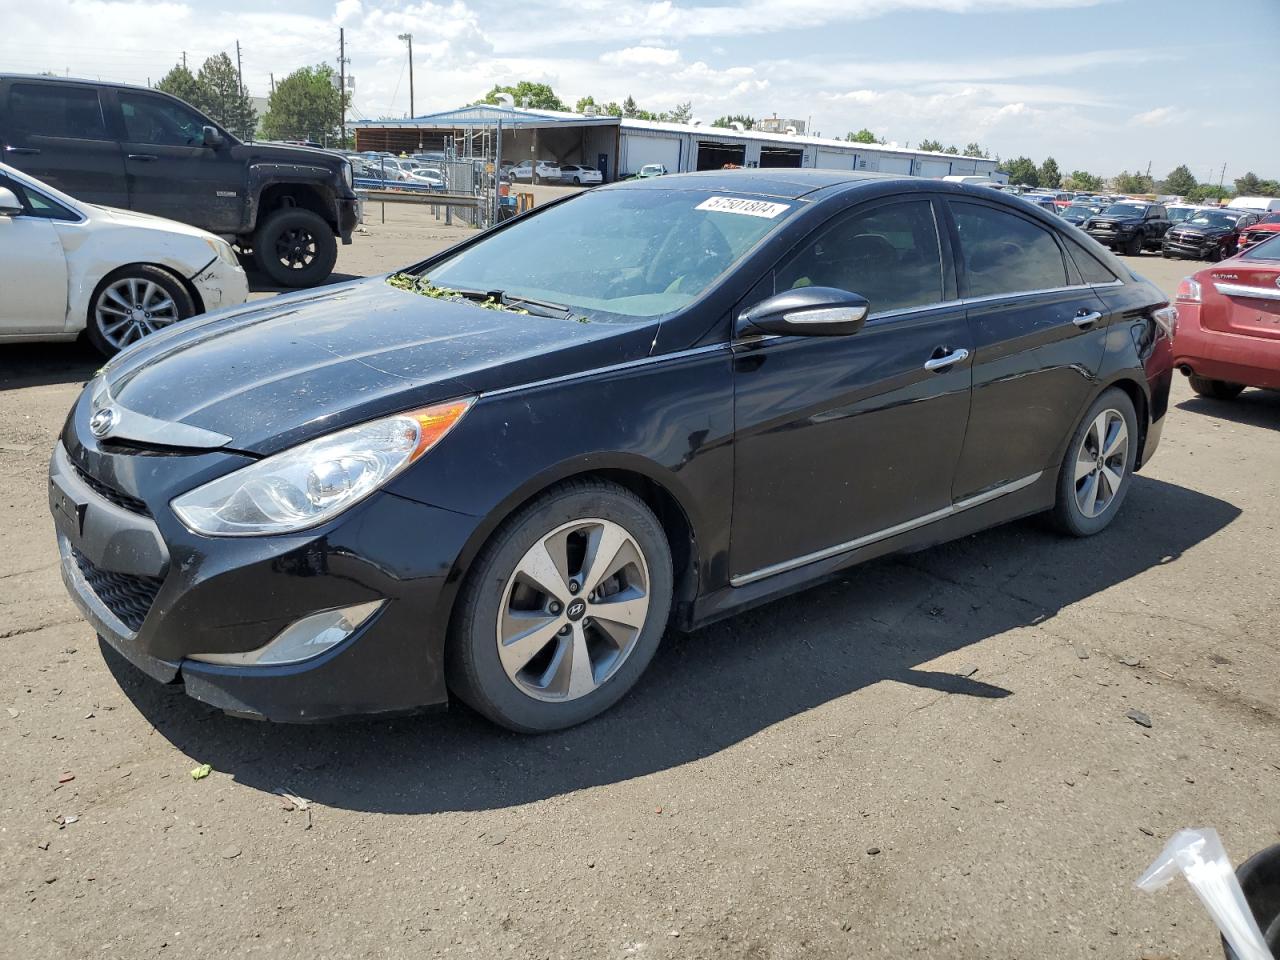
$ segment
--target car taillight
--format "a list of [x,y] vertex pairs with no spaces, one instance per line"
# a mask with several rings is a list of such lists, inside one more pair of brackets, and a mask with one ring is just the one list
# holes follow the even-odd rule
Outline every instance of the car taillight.
[[1191,277],[1188,277],[1181,280],[1177,289],[1175,299],[1180,302],[1200,303],[1202,300],[1200,283]]
[[1176,332],[1178,321],[1178,312],[1175,306],[1167,306],[1154,311],[1152,315],[1155,321],[1168,337],[1172,338]]

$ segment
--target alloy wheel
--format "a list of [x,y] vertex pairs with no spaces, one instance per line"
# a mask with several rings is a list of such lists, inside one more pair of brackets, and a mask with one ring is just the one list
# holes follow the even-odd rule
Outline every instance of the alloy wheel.
[[590,694],[615,674],[632,652],[646,621],[651,600],[648,563],[636,539],[622,525],[606,519],[590,518],[565,523],[539,539],[523,556],[505,583],[495,636],[502,667],[517,689],[536,700],[572,701]]
[[1129,439],[1127,425],[1121,413],[1113,409],[1104,409],[1094,420],[1086,431],[1077,450],[1075,465],[1075,495],[1078,508],[1085,517],[1092,519],[1104,513],[1118,495],[1125,477]]
[[113,282],[102,291],[95,305],[95,318],[103,339],[114,349],[122,349],[150,333],[181,319],[177,305],[163,287],[152,281],[141,278],[126,277]]
[[275,247],[277,257],[284,266],[292,270],[303,270],[315,260],[317,253],[317,240],[307,228],[296,227],[283,230],[276,239]]

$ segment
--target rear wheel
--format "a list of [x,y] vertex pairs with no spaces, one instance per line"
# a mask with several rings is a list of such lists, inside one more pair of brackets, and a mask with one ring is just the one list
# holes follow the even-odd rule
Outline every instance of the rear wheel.
[[1230,400],[1236,398],[1244,390],[1244,385],[1192,375],[1189,379],[1189,383],[1193,391],[1200,396],[1223,400]]
[[254,259],[260,269],[275,283],[288,287],[309,287],[320,283],[328,277],[336,263],[337,241],[329,225],[319,214],[303,208],[285,207],[270,213],[258,227],[253,240]]
[[1089,536],[1104,530],[1114,518],[1128,491],[1137,453],[1138,432],[1136,415],[1132,401],[1122,390],[1113,387],[1103,392],[1086,413],[1074,432],[1061,467],[1052,519],[1060,530],[1074,536]]
[[460,595],[446,649],[446,672],[451,692],[496,723],[519,732],[545,732],[579,724],[612,706],[634,685],[654,655],[666,626],[672,597],[672,567],[664,529],[647,506],[628,490],[600,480],[581,480],[555,487],[504,523],[477,556]]
[[88,311],[86,336],[95,348],[104,355],[111,356],[157,330],[194,315],[196,311],[194,300],[179,278],[163,268],[151,265],[139,264],[122,268],[109,275],[96,290]]

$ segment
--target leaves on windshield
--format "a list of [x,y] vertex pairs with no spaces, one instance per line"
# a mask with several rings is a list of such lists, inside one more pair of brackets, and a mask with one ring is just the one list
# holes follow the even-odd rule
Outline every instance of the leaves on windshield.
[[496,310],[528,315],[529,311],[518,307],[504,304],[490,296],[482,300],[467,296],[456,290],[432,284],[428,277],[411,275],[406,273],[399,273],[388,276],[387,283],[396,288],[431,298],[474,305],[485,309]]

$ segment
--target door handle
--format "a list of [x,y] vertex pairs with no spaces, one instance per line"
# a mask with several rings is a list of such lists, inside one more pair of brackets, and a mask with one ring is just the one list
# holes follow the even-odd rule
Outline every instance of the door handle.
[[932,357],[924,363],[924,369],[933,372],[942,371],[968,358],[969,350],[960,348],[940,356]]
[[1074,317],[1072,322],[1078,327],[1083,329],[1091,326],[1102,319],[1102,314],[1096,311],[1092,312],[1081,311]]
[[40,149],[36,148],[9,146],[6,146],[5,151],[7,153],[25,155],[36,155],[40,153]]
[[149,162],[158,160],[158,156],[149,154],[128,154],[127,158],[131,160]]

